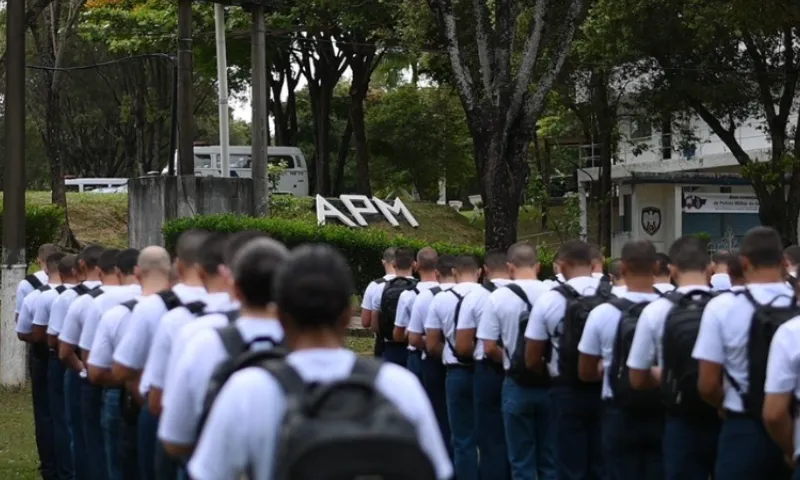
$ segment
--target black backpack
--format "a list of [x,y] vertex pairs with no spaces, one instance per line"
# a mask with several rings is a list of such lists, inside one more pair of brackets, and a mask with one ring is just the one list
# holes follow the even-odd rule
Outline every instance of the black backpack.
[[46,284],[44,285],[42,285],[35,289],[36,290],[43,293],[51,289],[51,286]]
[[635,390],[631,385],[627,360],[632,344],[634,335],[639,318],[643,310],[650,302],[634,302],[628,299],[618,298],[609,302],[621,312],[613,346],[612,360],[607,373],[611,389],[613,393],[613,403],[622,409],[647,412],[660,411],[662,406],[659,389]]
[[699,417],[717,417],[717,411],[701,398],[698,391],[698,362],[692,356],[703,313],[707,304],[718,295],[709,290],[693,290],[686,293],[671,292],[665,296],[674,304],[665,319],[662,338],[662,380],[661,384],[662,400],[667,411],[675,415]]
[[454,336],[453,343],[443,330],[442,334],[449,349],[450,349],[456,359],[460,364],[469,365],[474,364],[474,358],[471,356],[460,355],[455,348],[455,339],[458,329],[457,330],[461,308],[465,297],[452,289],[449,289],[448,292],[453,294],[457,299],[457,303],[454,312]]
[[92,290],[83,283],[80,283],[75,286],[71,289],[76,292],[79,297],[88,293]]
[[178,297],[173,290],[166,290],[156,293],[163,301],[168,312],[183,305],[182,301]]
[[484,288],[490,293],[496,291],[498,287],[497,286],[494,282],[490,281],[486,281],[481,284],[483,288]]
[[[759,304],[748,289],[741,292],[753,306],[755,310],[750,323],[747,348],[748,366],[748,392],[744,391],[731,375],[725,372],[726,376],[741,398],[746,413],[756,415],[760,418],[764,401],[764,387],[766,376],[767,360],[772,339],[778,328],[789,320],[800,315],[800,307],[797,302],[796,296],[780,295],[767,304]],[[782,307],[775,306],[774,301],[780,298],[787,298],[791,300],[790,305]]]
[[54,288],[59,295],[65,291],[66,291],[67,287],[63,285],[59,285]]
[[[510,365],[507,375],[520,385],[529,387],[549,385],[550,380],[547,368],[545,366],[545,375],[541,375],[536,372],[530,370],[526,367],[525,358],[526,341],[524,335],[528,324],[532,306],[525,292],[518,284],[511,283],[504,286],[513,292],[525,304],[525,308],[520,315],[518,322],[519,327],[513,355],[511,355],[508,349],[504,346],[502,347],[506,356],[509,359]],[[550,361],[552,351],[548,342],[547,350],[544,357],[545,365]]]
[[24,280],[28,282],[33,288],[33,289],[37,289],[43,286],[43,284],[41,280],[34,274],[30,274],[25,277]]
[[291,366],[281,361],[263,362],[263,367],[278,381],[286,395],[286,410],[280,430],[279,442],[274,455],[276,462],[271,478],[275,480],[341,480],[357,478],[380,478],[390,480],[436,480],[436,474],[433,464],[419,443],[416,426],[374,386],[381,367],[381,363],[358,357],[348,378],[329,384],[307,384]]
[[99,286],[92,289],[86,293],[89,297],[96,298],[104,293],[104,290],[100,287]]
[[[578,378],[578,361],[579,355],[578,346],[590,312],[596,307],[614,298],[612,294],[612,285],[608,277],[604,276],[600,280],[598,287],[593,295],[583,296],[567,283],[562,283],[553,289],[565,297],[566,305],[564,319],[559,323],[560,329],[556,328],[556,335],[559,339],[558,358],[559,379],[561,383],[573,385],[587,385]],[[597,384],[593,382],[588,385]]]
[[415,279],[398,276],[386,282],[382,294],[380,302],[379,329],[379,335],[386,341],[393,342],[393,333],[399,299],[402,293],[416,287],[417,283]]
[[131,313],[138,302],[138,300],[136,299],[132,299],[121,303],[121,305],[126,307]]

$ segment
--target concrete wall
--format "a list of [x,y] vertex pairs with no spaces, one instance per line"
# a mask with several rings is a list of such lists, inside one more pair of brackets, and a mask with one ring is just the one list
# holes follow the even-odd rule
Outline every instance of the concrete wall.
[[129,211],[129,247],[140,249],[150,245],[163,245],[162,228],[165,222],[172,219],[200,215],[222,213],[235,213],[253,215],[253,188],[252,179],[184,176],[178,177],[153,176],[130,179],[128,183]]

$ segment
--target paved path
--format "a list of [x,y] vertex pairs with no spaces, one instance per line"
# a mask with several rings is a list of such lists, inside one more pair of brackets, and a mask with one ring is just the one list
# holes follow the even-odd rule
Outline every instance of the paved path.
[[348,328],[348,334],[352,336],[365,337],[372,336],[372,332],[362,327],[360,317],[352,317],[350,324]]

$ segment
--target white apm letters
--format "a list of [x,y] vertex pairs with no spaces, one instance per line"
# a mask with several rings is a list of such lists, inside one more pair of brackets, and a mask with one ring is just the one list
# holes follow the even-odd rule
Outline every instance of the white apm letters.
[[323,226],[328,218],[336,218],[343,224],[350,227],[360,226],[365,227],[369,225],[363,215],[368,214],[374,215],[380,212],[393,227],[400,227],[396,217],[402,215],[413,228],[420,226],[412,214],[398,197],[391,205],[376,197],[369,198],[364,195],[340,195],[340,199],[353,218],[355,222],[320,195],[316,195],[316,209],[318,224]]

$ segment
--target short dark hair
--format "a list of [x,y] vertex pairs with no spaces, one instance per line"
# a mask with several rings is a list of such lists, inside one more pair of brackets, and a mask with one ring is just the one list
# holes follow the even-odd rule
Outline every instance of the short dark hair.
[[99,258],[98,262],[98,266],[104,274],[111,274],[115,273],[117,266],[117,258],[120,251],[117,249],[108,249],[103,251]]
[[59,262],[58,267],[59,274],[62,278],[67,277],[71,277],[76,274],[76,270],[78,266],[78,257],[72,254],[68,254],[63,257]]
[[656,266],[656,275],[661,276],[670,276],[669,266],[671,263],[670,257],[666,253],[660,252],[655,256],[657,257]]
[[474,255],[467,255],[469,254],[456,257],[456,265],[455,267],[458,272],[462,273],[477,272],[480,268],[480,262],[478,258]]
[[200,229],[191,229],[182,233],[178,239],[176,253],[177,259],[187,266],[193,266],[199,263],[200,250],[203,243],[210,233],[208,231]]
[[295,249],[279,271],[275,283],[275,296],[279,310],[289,316],[293,326],[299,330],[314,330],[335,328],[350,305],[354,284],[352,272],[344,256],[332,247],[320,244],[302,245]]
[[783,247],[781,238],[778,232],[774,229],[770,227],[759,226],[749,230],[742,241],[739,254],[747,259],[756,268],[762,268],[777,267],[781,266],[783,259]]
[[625,266],[628,271],[635,275],[653,275],[656,259],[657,252],[652,242],[645,240],[634,240],[625,243],[621,252],[621,261]]
[[230,266],[232,263],[235,256],[242,247],[252,240],[259,238],[269,238],[268,235],[261,231],[253,230],[244,230],[230,235],[224,248],[223,259],[225,265]]
[[524,242],[520,242],[510,246],[508,253],[508,262],[518,268],[534,267],[538,262],[538,257],[537,248],[533,245]]
[[790,264],[795,266],[800,265],[800,245],[791,245],[784,250],[784,256]]
[[129,276],[135,274],[135,269],[138,264],[139,253],[140,253],[138,249],[130,248],[120,251],[117,257],[117,268],[122,276]]
[[412,249],[405,247],[400,247],[395,250],[394,265],[399,270],[408,270],[412,268],[414,261],[414,253]]
[[48,257],[53,254],[59,252],[58,246],[52,243],[45,243],[40,246],[37,251],[37,259],[41,260],[46,262]]
[[579,240],[568,240],[562,244],[558,251],[558,258],[561,261],[579,266],[591,266],[592,262],[594,259],[592,249],[586,242]]
[[417,252],[417,270],[424,272],[430,272],[435,270],[438,259],[438,254],[436,250],[430,247],[425,247]]
[[385,249],[382,256],[382,259],[384,262],[391,263],[395,261],[395,256],[396,250],[394,247],[390,247],[386,249]]
[[289,256],[289,252],[284,245],[270,238],[259,238],[247,243],[236,255],[231,266],[234,280],[237,287],[243,297],[243,303],[252,307],[265,307],[274,301],[273,289],[276,272]]
[[687,235],[680,238],[673,243],[669,250],[669,256],[671,263],[679,272],[705,272],[710,263],[710,258],[707,249],[706,243],[698,237],[693,235]]
[[441,255],[438,260],[436,269],[440,275],[445,277],[449,277],[453,276],[453,271],[456,265],[456,258],[451,255]]
[[60,262],[67,254],[63,252],[56,252],[51,254],[46,258],[45,262],[48,273],[52,272],[56,272],[58,270],[58,266]]
[[213,232],[208,235],[201,246],[199,256],[199,263],[205,273],[209,275],[218,275],[220,266],[224,264],[224,254],[225,248],[228,242],[228,235],[223,233]]
[[104,251],[104,247],[97,245],[89,245],[84,248],[77,256],[77,260],[78,266],[82,262],[89,271],[97,267],[98,267],[100,257]]
[[507,253],[501,250],[489,250],[484,257],[484,264],[489,272],[500,272],[507,271],[508,256]]
[[604,257],[602,250],[598,245],[594,244],[590,244],[589,247],[590,248],[591,260],[592,262],[597,261],[603,261]]
[[743,266],[738,255],[732,253],[729,257],[727,264],[728,268],[728,274],[731,279],[744,280],[744,275]]
[[732,256],[730,252],[725,250],[719,250],[712,254],[711,259],[713,263],[718,264],[727,264]]
[[613,258],[609,263],[609,274],[617,279],[621,278],[621,272],[622,258]]

